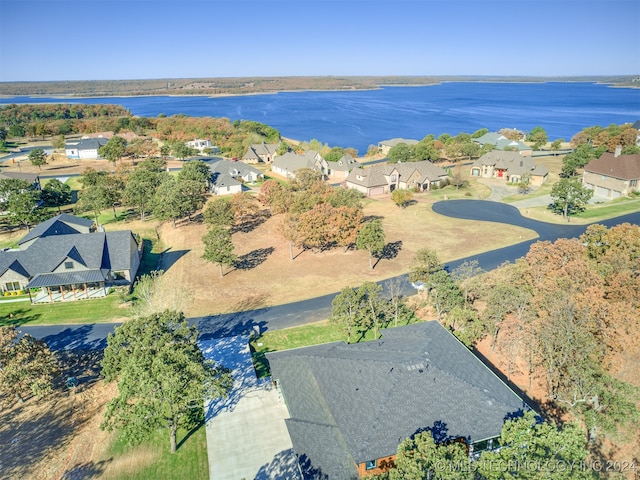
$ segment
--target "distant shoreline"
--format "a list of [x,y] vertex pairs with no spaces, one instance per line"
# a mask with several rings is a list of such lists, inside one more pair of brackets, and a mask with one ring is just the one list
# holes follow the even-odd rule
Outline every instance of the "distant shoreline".
[[449,76],[436,77],[418,76],[340,77],[277,77],[197,79],[164,79],[142,80],[23,82],[0,82],[0,99],[16,97],[49,98],[64,100],[74,100],[103,98],[159,96],[176,97],[186,96],[216,98],[301,92],[337,92],[368,91],[396,87],[420,87],[440,85],[447,83],[549,83],[553,82],[570,83],[590,83],[603,84],[615,88],[640,88],[640,76],[533,77]]

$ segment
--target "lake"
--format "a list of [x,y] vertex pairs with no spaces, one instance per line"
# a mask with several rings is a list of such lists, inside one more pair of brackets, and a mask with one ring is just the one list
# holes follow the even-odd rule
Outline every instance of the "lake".
[[632,123],[640,119],[640,89],[614,88],[604,84],[559,82],[539,83],[502,83],[452,82],[420,87],[385,87],[378,90],[321,92],[312,91],[228,97],[182,96],[119,97],[70,99],[18,97],[0,99],[0,105],[15,103],[115,103],[129,109],[133,115],[154,117],[160,114],[223,117],[233,120],[253,120],[265,123],[279,130],[284,137],[307,141],[314,138],[331,146],[354,147],[363,155],[369,146],[382,140],[398,137],[420,139],[428,135],[471,133],[481,128],[497,131],[502,128],[516,128],[526,132],[539,125],[546,130],[550,139],[564,138],[568,141],[574,134],[588,126]]

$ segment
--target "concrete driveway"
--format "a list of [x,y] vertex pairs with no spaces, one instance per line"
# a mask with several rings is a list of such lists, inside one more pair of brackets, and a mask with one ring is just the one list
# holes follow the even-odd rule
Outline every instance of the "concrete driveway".
[[284,419],[289,418],[288,411],[279,390],[271,387],[271,381],[259,381],[256,377],[250,354],[248,334],[211,340],[200,341],[199,344],[206,358],[214,360],[231,369],[234,380],[234,385],[229,397],[206,402],[205,407],[206,432],[209,466],[209,478],[213,480],[227,480],[254,479],[259,480],[302,479],[299,468]]

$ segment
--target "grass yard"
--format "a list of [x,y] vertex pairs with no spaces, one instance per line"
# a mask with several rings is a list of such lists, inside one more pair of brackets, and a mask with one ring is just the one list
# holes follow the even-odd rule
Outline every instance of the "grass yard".
[[33,305],[29,302],[0,302],[0,326],[11,325],[26,325],[97,323],[102,323],[122,321],[128,318],[128,310],[120,307],[122,303],[122,297],[115,292],[102,299],[86,300],[81,300],[70,302],[60,302],[53,304],[43,304]]
[[174,454],[170,454],[168,430],[157,431],[152,438],[137,446],[129,446],[116,439],[104,454],[101,460],[105,467],[101,478],[113,480],[181,479],[205,480],[209,479],[209,470],[205,426],[201,425],[191,434],[183,430],[178,431],[178,451]]
[[[575,215],[571,215],[569,223],[578,224],[588,224],[640,211],[640,198],[621,198],[604,204],[591,204],[587,206],[586,210]],[[546,207],[541,206],[528,209],[529,217],[538,220],[551,223],[564,224],[568,223],[560,214],[556,214]]]

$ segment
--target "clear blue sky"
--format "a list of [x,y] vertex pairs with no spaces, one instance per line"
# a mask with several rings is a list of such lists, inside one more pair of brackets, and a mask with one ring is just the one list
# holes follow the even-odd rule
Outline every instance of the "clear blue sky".
[[0,0],[0,81],[24,81],[303,75],[516,75],[551,76],[640,74],[640,0],[472,0],[389,0],[385,1],[351,0],[308,0],[218,1],[98,0],[66,1]]

